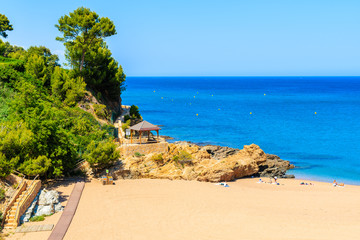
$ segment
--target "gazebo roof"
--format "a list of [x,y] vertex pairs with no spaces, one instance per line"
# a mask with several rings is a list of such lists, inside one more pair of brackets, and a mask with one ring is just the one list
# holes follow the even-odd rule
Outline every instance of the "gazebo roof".
[[129,128],[132,130],[139,131],[139,132],[144,131],[153,131],[160,130],[161,128],[146,121],[143,121]]

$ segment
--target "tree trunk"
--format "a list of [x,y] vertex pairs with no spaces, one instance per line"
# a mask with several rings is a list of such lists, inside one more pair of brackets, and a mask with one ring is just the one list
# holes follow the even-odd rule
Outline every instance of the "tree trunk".
[[82,50],[82,55],[80,67],[80,73],[82,71],[84,63],[85,53],[85,49]]

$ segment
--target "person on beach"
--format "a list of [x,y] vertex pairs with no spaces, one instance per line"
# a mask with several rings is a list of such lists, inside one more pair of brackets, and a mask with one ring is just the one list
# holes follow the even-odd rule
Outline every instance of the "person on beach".
[[335,179],[333,182],[333,186],[336,187],[338,184]]

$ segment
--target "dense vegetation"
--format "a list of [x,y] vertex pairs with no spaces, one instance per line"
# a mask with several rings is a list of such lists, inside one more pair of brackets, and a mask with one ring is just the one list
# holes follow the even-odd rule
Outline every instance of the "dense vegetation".
[[[99,18],[97,14],[85,8],[79,8],[72,13],[59,19],[59,25],[55,26],[64,34],[64,38],[57,38],[65,43],[66,49],[66,56],[72,68],[68,69],[62,68],[58,62],[58,57],[47,48],[43,46],[33,46],[26,50],[12,45],[0,39],[0,178],[7,177],[14,169],[30,176],[39,175],[44,178],[51,178],[69,175],[78,161],[86,158],[94,168],[103,168],[120,157],[113,142],[113,126],[109,124],[100,124],[91,113],[78,107],[88,92],[92,92],[100,103],[105,99],[114,101],[119,100],[125,77],[121,67],[113,58],[103,39],[116,33],[114,24],[108,19]],[[110,109],[105,109],[102,105],[94,108],[103,119],[108,119]],[[1,20],[5,16],[0,14],[0,34],[6,38],[5,30],[10,30]],[[68,33],[69,29],[76,29],[76,33]],[[77,34],[73,39],[70,34]]]

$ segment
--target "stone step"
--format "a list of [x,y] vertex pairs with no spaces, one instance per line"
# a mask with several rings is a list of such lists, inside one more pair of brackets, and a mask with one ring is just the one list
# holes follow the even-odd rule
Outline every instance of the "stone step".
[[15,219],[8,219],[4,221],[6,222],[4,223],[11,223],[9,224],[14,223],[15,223]]
[[17,227],[17,226],[12,224],[10,225],[6,225],[5,224],[4,229],[13,229]]
[[6,219],[14,219],[15,218],[15,214],[11,214],[7,215]]

